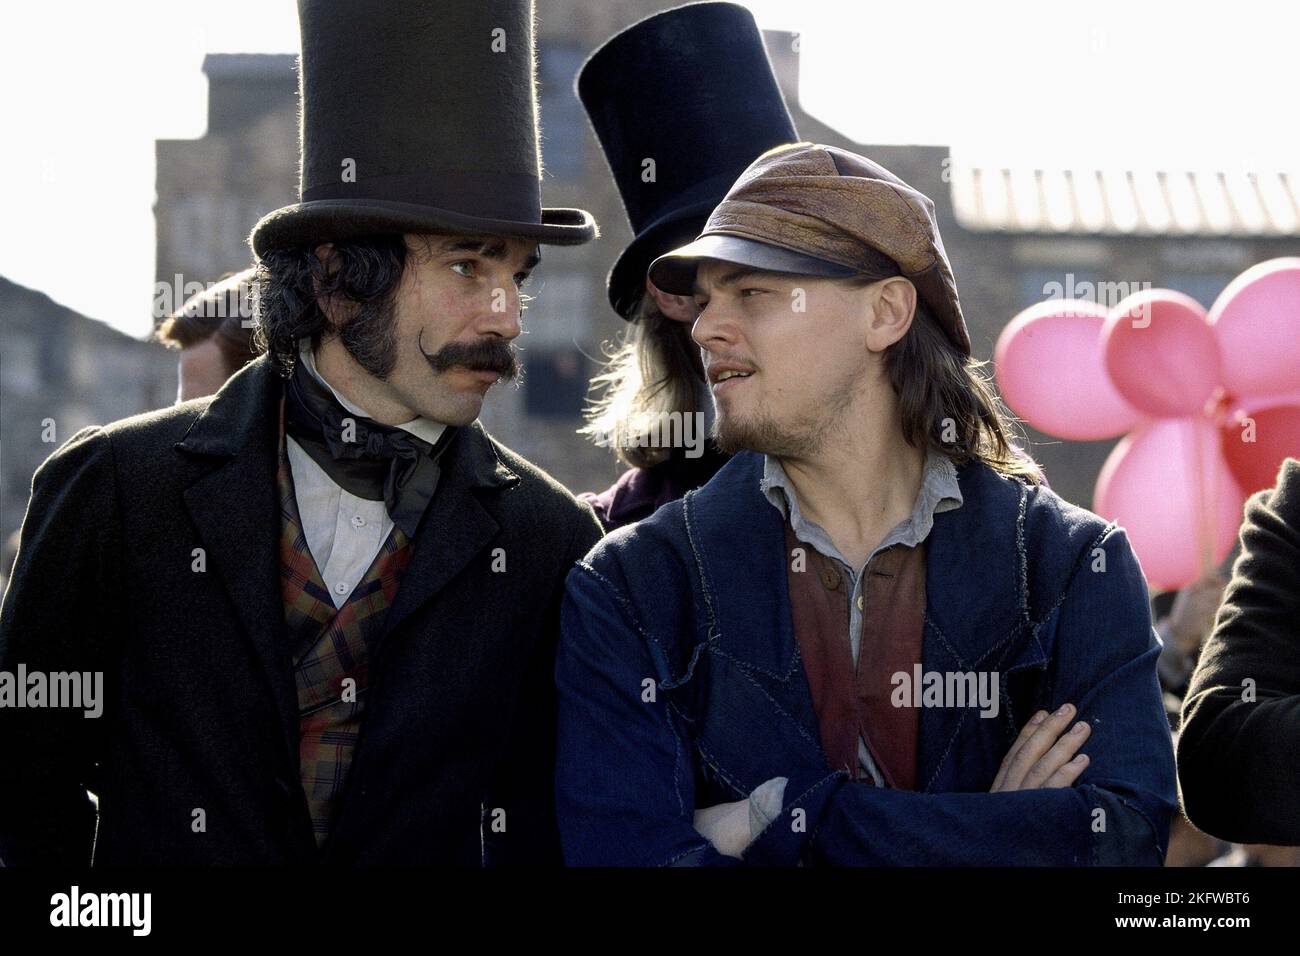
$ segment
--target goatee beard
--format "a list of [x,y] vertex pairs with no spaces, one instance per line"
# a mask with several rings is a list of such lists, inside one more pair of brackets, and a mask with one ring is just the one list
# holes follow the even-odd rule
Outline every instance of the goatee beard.
[[781,458],[798,458],[809,457],[819,449],[825,428],[807,429],[794,433],[781,428],[770,416],[760,415],[749,421],[739,422],[732,416],[720,415],[715,419],[711,432],[711,438],[721,451],[731,455],[746,450]]

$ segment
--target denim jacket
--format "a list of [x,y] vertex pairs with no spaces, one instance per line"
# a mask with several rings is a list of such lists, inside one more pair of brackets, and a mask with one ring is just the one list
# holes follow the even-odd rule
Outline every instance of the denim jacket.
[[[964,507],[936,515],[928,546],[923,671],[995,673],[1000,681],[997,715],[982,718],[979,706],[928,706],[919,712],[918,791],[876,788],[831,770],[820,746],[817,721],[792,626],[781,517],[761,493],[762,456],[748,452],[737,455],[703,488],[606,537],[569,573],[557,670],[560,699],[557,799],[566,862],[576,865],[1036,865],[1161,865],[1176,799],[1173,749],[1155,672],[1159,646],[1152,630],[1145,580],[1123,530],[1036,487],[974,462],[958,468]],[[1091,761],[1072,788],[988,793],[1002,760],[1031,714],[1069,702],[1093,729],[1082,749]],[[761,783],[787,776],[783,811],[745,850],[743,862],[721,855],[692,826],[695,808],[743,799]]]

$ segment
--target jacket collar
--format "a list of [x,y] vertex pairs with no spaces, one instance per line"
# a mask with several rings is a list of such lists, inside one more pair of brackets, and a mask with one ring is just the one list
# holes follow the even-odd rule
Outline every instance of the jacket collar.
[[[962,507],[937,513],[927,541],[927,595],[925,653],[928,668],[965,670],[987,667],[1028,622],[1026,597],[1027,571],[1022,532],[1028,491],[1021,481],[1001,476],[983,463],[969,463],[957,468]],[[736,455],[707,486],[687,496],[683,507],[688,534],[701,576],[710,631],[727,653],[773,676],[789,677],[797,662],[788,595],[783,519],[762,493],[763,457],[750,451]]]
[[[284,382],[275,372],[267,356],[263,355],[252,361],[231,378],[196,419],[176,448],[185,453],[227,458],[250,452],[261,452],[273,459],[278,438],[278,404],[283,396]],[[481,425],[476,421],[461,429],[463,434],[452,444],[459,447],[454,459],[454,467],[468,471],[468,485],[475,487],[505,487],[518,480],[519,476],[501,461]],[[448,448],[449,469],[452,451]]]

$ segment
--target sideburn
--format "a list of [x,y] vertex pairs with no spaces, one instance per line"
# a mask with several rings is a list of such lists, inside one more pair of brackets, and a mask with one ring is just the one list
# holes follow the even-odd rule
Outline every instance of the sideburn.
[[391,296],[387,296],[380,300],[362,303],[358,306],[355,314],[339,331],[339,338],[349,355],[368,373],[385,382],[397,364],[396,321],[396,308]]

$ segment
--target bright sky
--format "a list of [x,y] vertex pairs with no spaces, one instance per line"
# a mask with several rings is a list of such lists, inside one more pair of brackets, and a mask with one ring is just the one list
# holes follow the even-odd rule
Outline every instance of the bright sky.
[[[850,0],[746,0],[763,27],[801,32],[803,107],[860,142],[950,144],[956,157],[980,164],[1142,168],[1300,170],[1300,124],[1295,123],[1296,15],[1277,2],[1237,0],[1230,4],[1120,0],[1051,3],[987,0],[939,4]],[[42,0],[8,8],[0,52],[0,156],[0,275],[48,294],[57,301],[137,336],[149,331],[154,269],[154,140],[197,137],[204,135],[207,89],[199,67],[206,52],[294,52],[298,42],[295,0],[137,0],[125,5],[93,0]]]

